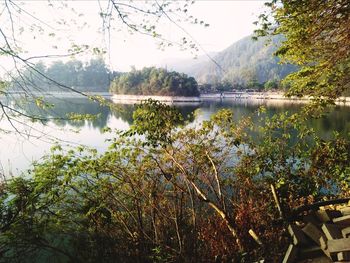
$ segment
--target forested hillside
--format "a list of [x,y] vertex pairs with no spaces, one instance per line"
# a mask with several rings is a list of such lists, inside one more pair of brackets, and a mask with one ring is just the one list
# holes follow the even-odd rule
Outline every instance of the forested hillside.
[[220,66],[215,65],[212,61],[208,60],[202,63],[198,63],[193,67],[187,67],[184,72],[196,78],[199,83],[213,83],[227,81],[231,83],[246,84],[250,82],[254,82],[263,83],[270,80],[279,80],[296,69],[296,67],[291,65],[278,65],[279,59],[273,55],[283,38],[280,36],[276,36],[272,37],[271,42],[267,42],[267,38],[261,38],[256,41],[252,40],[252,36],[247,36],[227,48],[213,57],[213,58]]
[[43,62],[39,62],[31,67],[27,67],[21,75],[13,81],[13,85],[18,88],[25,86],[30,89],[44,91],[68,91],[52,82],[53,81],[68,87],[71,87],[80,91],[90,91],[107,92],[112,79],[120,73],[110,71],[102,58],[92,59],[87,63],[77,60],[71,60],[65,63],[61,61],[55,61],[50,66],[46,66]]
[[199,94],[197,82],[193,77],[189,77],[185,74],[182,74],[174,71],[170,72],[165,69],[152,67],[148,67],[141,70],[132,69],[129,73],[123,74],[115,78],[111,84],[110,91],[117,94],[144,95],[178,96],[198,96]]

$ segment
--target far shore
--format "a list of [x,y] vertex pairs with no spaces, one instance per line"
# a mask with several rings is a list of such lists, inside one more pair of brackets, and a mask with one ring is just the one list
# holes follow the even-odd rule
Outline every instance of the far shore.
[[[116,103],[129,104],[141,103],[139,102],[150,99],[157,100],[169,104],[175,103],[178,104],[196,104],[207,101],[218,100],[236,100],[242,102],[265,104],[280,104],[284,103],[301,104],[306,104],[311,100],[310,97],[285,97],[283,92],[234,92],[212,93],[208,93],[202,94],[198,97],[170,96],[135,95],[114,94],[107,92],[83,92],[89,96],[100,96],[109,99]],[[49,92],[33,92],[32,94],[40,96],[55,97],[57,96],[62,97],[84,97],[83,94],[72,92]],[[344,97],[346,96],[337,98],[335,104],[345,106],[350,106],[350,97]],[[6,94],[16,97],[26,93],[21,92],[10,92]]]
[[[113,102],[119,103],[123,102],[132,103],[137,103],[148,99],[152,99],[168,103],[176,103],[180,102],[184,103],[189,102],[199,102],[211,100],[243,100],[267,102],[270,101],[276,102],[306,103],[310,101],[310,97],[285,97],[283,92],[224,92],[222,93],[212,93],[202,94],[198,97],[165,96],[139,95],[127,95],[113,94],[111,98]],[[350,97],[340,97],[336,100],[336,104],[339,105],[350,106]]]

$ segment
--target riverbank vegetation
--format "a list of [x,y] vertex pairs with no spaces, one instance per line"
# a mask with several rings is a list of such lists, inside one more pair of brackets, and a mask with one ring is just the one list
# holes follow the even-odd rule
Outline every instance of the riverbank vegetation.
[[[264,108],[257,112],[258,122],[253,123],[250,118],[235,121],[231,110],[223,110],[196,127],[186,126],[179,130],[177,125],[184,125],[183,117],[173,108],[154,101],[149,101],[140,105],[134,114],[134,123],[128,131],[112,133],[109,150],[101,154],[92,149],[79,148],[67,151],[57,146],[52,149],[52,154],[35,164],[29,176],[19,177],[2,184],[1,192],[2,236],[1,254],[3,262],[38,262],[38,260],[56,262],[179,262],[250,261],[264,258],[270,262],[276,261],[283,255],[288,239],[270,190],[270,184],[276,187],[286,216],[297,206],[347,194],[349,190],[349,157],[350,143],[339,136],[324,142],[302,123],[301,115],[284,113],[271,119],[264,117]],[[248,231],[253,229],[263,244],[258,245]]]
[[[263,259],[267,262],[279,262],[290,242],[286,229],[294,208],[311,203],[350,195],[350,140],[336,133],[326,140],[317,136],[304,122],[308,119],[331,111],[333,100],[349,87],[349,49],[343,48],[349,46],[349,4],[347,0],[315,1],[281,1],[273,0],[267,3],[271,13],[260,16],[262,29],[257,31],[257,35],[284,34],[286,38],[277,52],[283,61],[297,64],[300,69],[283,80],[290,86],[289,95],[313,97],[313,101],[299,113],[282,113],[267,118],[263,107],[252,116],[235,121],[233,111],[223,110],[212,116],[210,120],[190,126],[173,107],[151,100],[139,105],[133,115],[134,123],[128,131],[110,131],[109,149],[102,153],[82,147],[67,150],[58,145],[52,149],[52,153],[35,163],[30,171],[22,176],[2,181],[0,189],[0,262],[214,262],[255,262]],[[114,93],[147,94],[193,96],[198,92],[195,80],[184,75],[156,68],[147,68],[117,77],[110,88]],[[277,199],[271,192],[271,187],[277,191]]]
[[201,84],[199,85],[199,89],[201,93],[212,93],[223,92],[244,91],[251,91],[253,90],[258,92],[275,91],[286,91],[286,87],[285,87],[281,85],[281,81],[279,81],[275,79],[267,81],[263,83],[259,83],[256,79],[251,80],[245,84],[241,83],[232,83],[228,81],[226,81],[210,84],[211,83]]
[[117,94],[144,95],[178,96],[198,96],[199,94],[197,81],[194,78],[174,71],[170,71],[160,68],[151,67],[140,70],[132,69],[130,72],[123,74],[115,78],[111,84],[110,89],[111,92]]

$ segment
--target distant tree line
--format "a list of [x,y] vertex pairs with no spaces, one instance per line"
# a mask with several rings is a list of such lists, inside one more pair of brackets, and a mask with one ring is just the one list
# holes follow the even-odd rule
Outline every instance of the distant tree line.
[[87,63],[77,60],[71,60],[65,63],[61,61],[56,61],[47,67],[41,60],[31,68],[29,67],[23,71],[20,77],[16,78],[13,82],[15,88],[19,88],[25,86],[35,90],[54,91],[58,90],[62,91],[62,88],[52,83],[51,79],[60,84],[82,91],[94,91],[107,92],[111,81],[115,77],[121,73],[111,71],[107,66],[102,58],[95,59],[92,59]]
[[129,72],[116,77],[111,84],[110,89],[111,93],[137,95],[152,95],[175,96],[198,96],[199,94],[198,85],[195,79],[184,74],[173,71],[168,71],[162,68],[146,67],[141,70],[137,70],[134,68]]
[[210,83],[200,84],[199,86],[200,93],[226,92],[235,91],[237,90],[242,91],[249,90],[264,91],[283,90],[286,88],[285,87],[281,85],[280,81],[276,79],[269,80],[265,82],[261,83],[256,79],[253,79],[246,83],[234,83],[227,81],[218,82],[214,83]]

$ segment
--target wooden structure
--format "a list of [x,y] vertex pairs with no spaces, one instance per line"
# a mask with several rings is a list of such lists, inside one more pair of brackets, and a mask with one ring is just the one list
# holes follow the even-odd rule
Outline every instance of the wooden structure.
[[288,231],[291,237],[291,242],[284,256],[283,263],[302,262],[350,262],[350,203],[349,198],[322,202],[302,207],[293,211],[291,215],[287,220],[289,222]]

